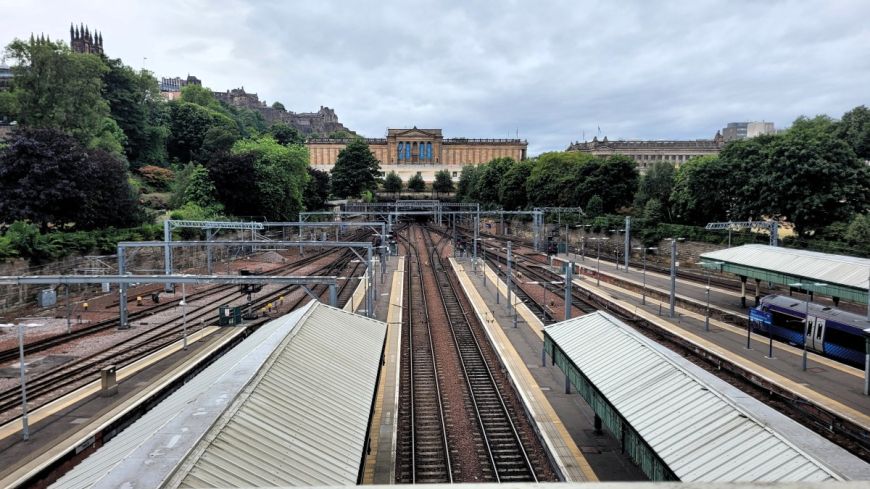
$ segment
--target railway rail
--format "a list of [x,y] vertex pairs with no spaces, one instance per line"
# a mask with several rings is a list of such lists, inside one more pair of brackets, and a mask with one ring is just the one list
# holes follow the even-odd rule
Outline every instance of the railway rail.
[[[25,344],[25,354],[29,355],[51,348],[59,346],[74,340],[96,334],[118,326],[118,319],[112,318],[72,330],[69,334],[62,334],[30,341]],[[314,253],[274,269],[269,273],[284,274],[289,273],[323,258],[338,251],[333,249]],[[131,312],[128,317],[130,321],[136,320],[177,307],[182,298],[177,296],[137,311]],[[223,291],[231,291],[236,290],[236,286],[228,285],[218,285],[210,288],[192,293],[186,297],[187,302],[195,301]],[[0,364],[17,359],[19,354],[18,347],[0,350]],[[362,239],[368,233],[364,231],[358,231],[349,239],[354,240]],[[222,296],[223,300],[231,298],[234,294],[230,293]],[[136,301],[135,297],[131,297],[128,302]],[[112,305],[117,306],[117,300]]]
[[[102,351],[78,359],[46,373],[28,379],[28,404],[30,409],[36,409],[49,403],[58,397],[84,385],[96,379],[101,369],[113,365],[119,368],[130,364],[182,339],[185,334],[185,326],[180,318],[173,318],[158,325],[144,330],[135,336],[123,340]],[[218,300],[212,300],[210,305],[199,308],[186,315],[186,323],[193,324],[205,318],[214,318],[219,307],[227,297],[237,295],[236,291],[226,294],[219,294]],[[0,416],[6,416],[21,405],[21,389],[17,386],[0,392]],[[351,274],[355,274],[362,265],[358,263],[352,263],[352,254],[346,250],[341,252],[340,258],[321,270],[318,274],[332,275],[345,269],[352,264]],[[251,309],[255,310],[275,302],[277,298],[289,293],[297,286],[281,287],[251,302]],[[349,295],[346,291],[355,280],[346,280],[341,286],[338,295],[346,300]],[[303,293],[298,300],[290,306],[290,310],[297,308],[310,297]],[[312,291],[320,297],[329,290],[324,286],[315,286]],[[207,322],[202,320],[201,325],[210,325],[214,323],[213,319]]]

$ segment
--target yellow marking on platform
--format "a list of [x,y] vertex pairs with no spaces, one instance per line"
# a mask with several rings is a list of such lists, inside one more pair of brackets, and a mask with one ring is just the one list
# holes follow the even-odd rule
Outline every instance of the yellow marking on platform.
[[[769,383],[794,393],[860,426],[866,430],[870,430],[870,416],[858,410],[845,405],[806,386],[768,369],[734,352],[709,341],[678,325],[665,320],[643,309],[639,309],[636,305],[620,299],[616,299],[603,289],[580,280],[575,280],[574,284],[607,302],[615,303],[634,314],[691,343],[702,349],[729,360],[740,368],[750,372]],[[730,325],[711,319],[711,325],[724,329]],[[703,316],[687,311],[683,311],[682,315],[703,319]],[[616,288],[621,293],[639,297],[639,295],[623,289]],[[831,360],[815,355],[814,362],[818,359]],[[782,350],[781,346],[778,351]]]
[[[30,425],[32,425],[101,391],[101,380],[96,380],[85,385],[29,413],[28,419]],[[117,370],[117,378],[119,382],[131,376],[176,352],[182,349],[183,340],[178,340],[170,345],[139,360]],[[21,418],[19,417],[0,426],[0,440],[21,430]],[[216,326],[208,326],[188,336],[188,343],[192,343],[208,336],[221,328]]]
[[[808,359],[832,369],[863,379],[863,371],[808,350]],[[746,338],[746,329],[732,324],[723,322],[717,319],[710,318],[710,324],[727,332]],[[803,352],[801,348],[777,341],[774,347],[776,352],[782,352],[802,357]],[[601,287],[640,299],[641,294],[620,287],[614,284],[602,282]],[[705,316],[700,313],[688,310],[678,306],[674,309],[679,312],[680,316],[690,317],[700,321],[704,320]],[[751,331],[751,341],[767,344],[770,338]],[[647,301],[663,302],[659,300],[647,297]],[[575,280],[575,284],[582,284],[586,286],[586,282]],[[736,315],[744,316],[739,311]],[[666,295],[670,292],[663,291]]]
[[[367,457],[363,480],[363,484],[375,484],[381,428],[386,426],[391,430],[390,469],[388,477],[388,483],[395,481],[395,461],[397,441],[397,424],[400,375],[400,367],[399,363],[401,346],[401,337],[404,284],[404,259],[397,257],[399,261],[397,270],[393,272],[391,291],[388,297],[389,303],[387,314],[388,335],[384,353],[385,359],[377,394],[370,432],[370,452]],[[392,401],[393,405],[387,410],[390,414],[388,419],[383,419],[384,413],[385,390],[387,383],[391,384],[394,394]],[[386,376],[391,368],[395,370],[395,376],[391,379]]]
[[[18,486],[35,474],[54,463],[66,453],[85,443],[131,409],[146,401],[184,375],[194,366],[217,350],[232,342],[238,335],[243,333],[246,328],[238,327],[188,358],[170,372],[151,382],[139,392],[106,413],[98,417],[27,463],[0,480],[0,487],[13,487]],[[20,418],[8,423],[2,427],[4,433],[12,427],[11,434],[16,436],[20,431]],[[199,332],[203,334],[198,338],[204,338],[223,328],[209,327]],[[55,401],[41,410],[53,405],[59,410],[61,403]],[[182,343],[178,342],[171,346],[180,348]],[[123,377],[127,377],[133,374],[128,371]],[[119,370],[119,380],[121,373],[126,367]],[[192,341],[195,335],[191,335],[188,339]],[[0,439],[5,438],[9,434],[3,434]],[[32,424],[34,418],[30,416]]]
[[[521,358],[514,348],[481,295],[471,282],[462,266],[455,259],[450,258],[464,291],[471,302],[477,316],[483,325],[491,342],[496,349],[529,414],[537,425],[543,439],[567,482],[588,481],[599,481],[587,460],[578,447]],[[531,316],[540,324],[539,320],[532,314]]]

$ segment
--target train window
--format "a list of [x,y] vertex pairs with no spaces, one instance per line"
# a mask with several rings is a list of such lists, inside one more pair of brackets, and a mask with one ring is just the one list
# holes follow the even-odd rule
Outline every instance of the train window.
[[816,338],[817,340],[821,340],[824,329],[823,324],[817,324]]
[[850,334],[838,328],[827,328],[825,335],[825,341],[829,343],[835,344],[855,351],[862,352],[864,351],[864,340],[857,334]]

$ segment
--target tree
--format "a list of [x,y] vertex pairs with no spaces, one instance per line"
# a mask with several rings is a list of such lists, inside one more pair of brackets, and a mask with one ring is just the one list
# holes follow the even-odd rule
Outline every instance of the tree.
[[865,160],[870,160],[870,109],[863,105],[861,105],[845,113],[836,128],[836,135],[850,145],[858,157]]
[[589,200],[585,208],[585,211],[588,216],[596,217],[603,214],[603,201],[601,197],[597,195],[593,195]]
[[856,214],[852,221],[850,223],[846,231],[845,239],[850,242],[857,244],[862,244],[866,245],[870,240],[870,217],[865,214]]
[[471,165],[463,166],[458,184],[456,196],[457,200],[467,202],[476,201],[477,197],[476,193],[477,187],[476,183],[479,175],[478,167]]
[[273,137],[277,141],[281,144],[302,144],[305,142],[304,138],[296,128],[280,122],[274,124],[269,128],[269,132]]
[[499,197],[500,183],[504,175],[513,164],[517,163],[511,158],[496,158],[483,165],[478,168],[478,173],[475,185],[475,193],[478,201],[483,205],[493,205],[499,203]]
[[433,186],[433,190],[436,194],[447,193],[451,193],[454,189],[454,184],[451,176],[449,171],[447,169],[436,172],[434,181]]
[[577,152],[550,152],[540,155],[534,162],[530,175],[526,182],[526,189],[528,204],[535,206],[574,206],[581,202],[587,202],[591,194],[587,196],[586,187],[578,188],[580,183],[586,178],[583,172],[583,168],[592,169],[589,165],[595,158],[588,154]]
[[380,166],[378,161],[370,150],[367,143],[362,139],[355,139],[340,151],[332,172],[332,194],[339,198],[358,197],[366,190],[373,191],[377,189]]
[[666,162],[656,162],[641,179],[635,199],[635,205],[639,207],[643,208],[649,200],[656,199],[664,217],[669,214],[670,206],[670,198],[674,185],[676,172],[673,164]]
[[286,110],[284,105],[280,102],[277,101],[273,103],[271,107],[274,109],[284,111]]
[[234,133],[237,129],[237,125],[233,120],[221,113],[196,104],[176,101],[170,103],[170,135],[167,142],[168,153],[171,158],[179,162],[198,161],[206,161],[202,158],[210,156],[209,152],[202,152],[206,134],[212,127],[221,127],[227,132]]
[[304,208],[309,211],[323,209],[326,205],[329,195],[330,176],[328,172],[315,169],[309,166],[307,170],[309,178],[305,190],[303,197]]
[[564,205],[575,205],[573,202],[582,202],[594,195],[601,196],[604,212],[613,212],[631,204],[638,187],[639,176],[634,160],[619,154],[602,158],[596,158],[575,167],[575,175],[572,184],[574,189],[572,202]]
[[283,146],[269,136],[256,139],[239,140],[233,147],[232,154],[254,154],[254,176],[256,180],[257,192],[255,197],[258,202],[260,214],[271,220],[289,219],[297,215],[302,209],[302,197],[308,178],[308,150],[303,146],[297,145]]
[[[221,203],[228,214],[238,216],[256,216],[263,215],[259,198],[255,166],[257,162],[257,155],[253,152],[243,152],[238,154],[228,153],[222,153],[215,155],[207,164],[209,175],[215,186],[217,200]],[[182,180],[177,176],[176,181]]]
[[655,224],[661,222],[664,212],[661,202],[656,198],[651,198],[646,201],[646,203],[644,207],[643,216],[647,221],[648,223]]
[[401,179],[395,171],[391,171],[391,172],[387,174],[384,180],[383,187],[383,191],[389,193],[395,194],[401,192],[403,184]]
[[502,177],[499,187],[499,201],[505,210],[516,210],[525,208],[528,202],[526,191],[526,183],[531,173],[533,165],[528,160],[514,163]]
[[203,165],[194,165],[193,170],[190,176],[189,182],[184,191],[184,199],[185,203],[192,203],[197,205],[204,209],[212,208],[216,206],[217,202],[215,197],[216,193],[216,187],[210,178],[208,170]]
[[106,140],[114,135],[111,125],[106,123],[110,113],[109,106],[102,96],[102,76],[109,70],[102,58],[89,54],[72,53],[64,43],[30,39],[30,43],[16,39],[6,47],[6,56],[17,62],[13,69],[13,90],[18,111],[18,122],[24,126],[56,129],[69,132],[83,145],[93,148],[98,141],[107,147]]
[[784,134],[757,137],[749,140],[736,141],[726,146],[720,154],[720,159],[729,166],[731,180],[727,187],[735,196],[735,213],[743,218],[763,218],[786,219],[794,224],[799,234],[805,235],[836,221],[847,220],[853,213],[865,210],[870,202],[870,170],[855,154],[851,147],[819,123],[816,118],[810,128],[807,120],[798,119],[793,128]]
[[141,218],[128,181],[124,163],[114,156],[100,150],[86,151],[76,139],[59,131],[50,129],[22,129],[13,134],[10,144],[0,152],[0,217],[5,222],[28,220],[39,224],[44,231],[50,223],[60,227],[70,223],[81,229],[109,226],[122,226],[137,222]]
[[421,192],[425,190],[425,183],[420,173],[416,173],[409,179],[407,183],[407,187],[410,191],[417,192]]
[[181,88],[180,97],[180,101],[197,105],[217,111],[222,111],[223,109],[218,100],[214,97],[214,93],[209,89],[201,85],[189,84]]
[[103,76],[103,96],[109,104],[111,116],[122,130],[125,137],[124,152],[128,160],[139,162],[144,156],[152,159],[145,162],[155,163],[152,152],[155,146],[165,144],[166,130],[151,128],[151,124],[166,126],[166,120],[155,116],[164,110],[156,78],[148,71],[137,72],[122,63],[121,59],[108,59],[107,63],[108,69]]
[[670,198],[673,215],[678,222],[695,225],[704,225],[710,221],[741,220],[741,216],[737,215],[734,209],[735,194],[732,188],[741,178],[733,172],[728,164],[714,155],[693,158],[681,165],[675,176],[675,182]]
[[222,125],[213,125],[207,129],[203,136],[202,143],[199,150],[196,153],[196,161],[202,161],[206,162],[212,159],[217,155],[221,154],[228,153],[239,138],[239,132],[224,124]]

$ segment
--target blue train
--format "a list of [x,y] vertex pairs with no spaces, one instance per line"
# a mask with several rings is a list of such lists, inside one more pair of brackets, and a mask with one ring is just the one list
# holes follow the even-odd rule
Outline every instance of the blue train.
[[[870,328],[870,321],[863,316],[818,304],[809,303],[809,320],[806,339],[807,349],[860,368],[864,368],[865,356],[865,342],[863,330]],[[771,295],[762,298],[758,306],[750,310],[750,321],[755,331],[777,338],[799,347],[803,346],[804,325],[806,302],[789,296]]]

